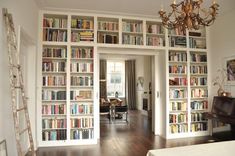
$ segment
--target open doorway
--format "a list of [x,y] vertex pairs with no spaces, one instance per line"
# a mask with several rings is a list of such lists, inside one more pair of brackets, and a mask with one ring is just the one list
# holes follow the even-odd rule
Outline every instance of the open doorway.
[[[158,57],[158,52],[154,51],[148,51],[148,50],[140,52],[140,50],[136,50],[133,52],[126,52],[129,50],[117,49],[109,49],[103,48],[105,49],[98,50],[99,70],[99,78],[100,84],[99,89],[100,87],[99,95],[100,99],[100,106],[105,103],[106,105],[110,103],[105,101],[110,98],[117,98],[121,99],[123,105],[127,105],[129,110],[135,110],[140,112],[144,117],[148,118],[148,122],[150,122],[152,126],[152,132],[155,134],[159,134],[160,129],[159,128],[159,123],[154,120],[159,117],[159,112],[155,111],[156,107],[160,107],[154,105],[159,104],[159,90],[155,86],[160,83],[156,81],[156,61]],[[125,88],[124,95],[119,89],[123,87],[116,87],[116,91],[114,85],[110,83],[122,83],[122,76],[120,75],[118,76],[114,74],[113,78],[109,74],[111,66],[115,66],[115,61],[118,64],[124,64],[125,66],[121,68],[123,68],[125,75],[125,80],[124,84]],[[131,81],[126,78],[129,73],[134,74],[134,80],[132,80],[132,89],[129,88],[128,82]],[[135,71],[128,71],[126,67],[127,62],[132,62],[130,61],[134,62],[134,67]],[[131,90],[134,94],[133,96],[129,96],[128,90]],[[119,84],[119,86],[123,86],[123,84]],[[101,99],[106,99],[102,101]],[[109,120],[108,124],[111,122]]]

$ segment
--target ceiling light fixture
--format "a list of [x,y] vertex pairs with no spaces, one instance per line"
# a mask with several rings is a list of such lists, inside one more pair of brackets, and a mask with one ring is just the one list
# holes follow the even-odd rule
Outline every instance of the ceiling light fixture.
[[176,0],[174,0],[172,4],[169,6],[173,9],[172,10],[167,16],[166,10],[165,12],[162,7],[160,11],[159,10],[159,14],[162,20],[162,24],[167,28],[170,29],[174,29],[176,28],[185,32],[186,29],[190,29],[189,30],[193,29],[197,30],[202,26],[209,26],[215,22],[216,16],[218,12],[219,5],[213,0],[212,4],[209,8],[208,10],[201,8],[201,4],[203,3],[203,0],[184,0],[177,4],[176,5]]

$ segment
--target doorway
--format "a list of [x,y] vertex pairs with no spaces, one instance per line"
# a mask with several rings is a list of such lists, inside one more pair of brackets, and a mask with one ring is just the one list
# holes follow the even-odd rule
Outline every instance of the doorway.
[[[146,116],[150,121],[152,125],[152,132],[156,135],[160,135],[160,127],[162,127],[160,122],[160,95],[160,75],[157,76],[159,68],[159,64],[164,65],[161,60],[166,60],[158,57],[164,57],[164,54],[159,55],[159,51],[134,49],[136,50],[129,49],[115,48],[98,48],[98,54],[97,59],[98,57],[99,68],[100,66],[100,60],[109,60],[120,61],[135,60],[135,66],[136,70],[135,77],[135,85],[134,85],[136,96],[136,110],[140,111],[142,115]],[[101,89],[99,93],[99,97],[105,96],[102,94],[108,92],[106,91],[103,92],[102,89],[107,89],[107,83],[105,78],[100,77],[100,71],[103,75],[102,70],[98,69],[99,81],[101,82],[99,88]],[[128,105],[128,100],[124,96],[124,100]],[[105,85],[101,84],[105,82]]]

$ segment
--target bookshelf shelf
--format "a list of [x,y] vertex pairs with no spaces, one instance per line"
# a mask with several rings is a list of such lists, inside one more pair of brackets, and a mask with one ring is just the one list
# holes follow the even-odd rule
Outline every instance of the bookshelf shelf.
[[58,130],[66,130],[66,128],[46,128],[41,130],[45,131]]
[[67,86],[42,86],[42,88],[65,88]]
[[67,30],[67,28],[63,28],[55,27],[43,27],[43,29],[50,29],[54,30],[52,29],[57,30]]
[[46,46],[46,45],[59,46],[67,46],[67,42],[62,42],[48,41],[42,41],[42,44]]
[[112,33],[110,34],[115,33],[119,33],[119,31],[109,30],[97,30],[97,32],[106,33]]
[[169,61],[169,64],[187,64],[187,62],[181,61]]
[[66,60],[66,58],[52,57],[44,57],[41,59],[48,60]]
[[146,33],[147,36],[160,36],[165,38],[165,34],[161,34],[153,33]]
[[50,117],[54,118],[59,117],[65,117],[67,115],[65,114],[42,114],[42,117]]
[[92,117],[94,115],[92,114],[71,114],[71,118],[84,117]]
[[71,31],[91,31],[91,32],[95,30],[92,29],[83,29],[75,28],[71,28]]

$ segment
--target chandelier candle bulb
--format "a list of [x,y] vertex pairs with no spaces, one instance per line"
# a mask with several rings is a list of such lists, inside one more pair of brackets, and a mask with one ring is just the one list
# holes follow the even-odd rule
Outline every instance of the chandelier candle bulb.
[[163,4],[161,4],[160,8],[161,6],[161,11],[165,10],[163,8]]

